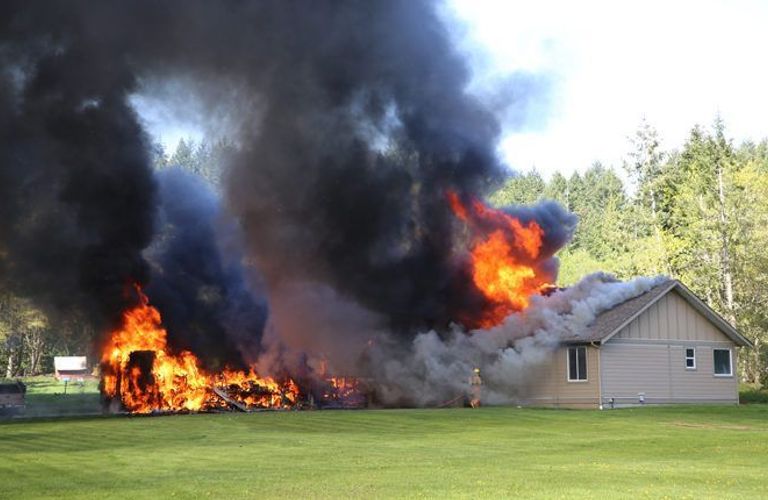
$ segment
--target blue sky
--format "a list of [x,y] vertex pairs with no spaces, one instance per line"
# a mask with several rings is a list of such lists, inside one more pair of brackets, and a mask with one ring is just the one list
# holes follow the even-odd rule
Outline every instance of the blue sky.
[[448,17],[458,20],[457,39],[472,62],[477,85],[499,79],[500,75],[523,71],[540,75],[551,84],[528,108],[539,114],[529,124],[507,126],[499,152],[512,168],[525,171],[534,166],[547,177],[554,171],[570,172],[585,169],[595,160],[618,166],[629,148],[628,138],[644,118],[659,131],[665,147],[680,147],[694,124],[710,125],[718,112],[726,122],[728,133],[738,141],[768,137],[768,70],[765,51],[768,46],[768,1],[748,0],[728,1],[558,1],[448,0]]

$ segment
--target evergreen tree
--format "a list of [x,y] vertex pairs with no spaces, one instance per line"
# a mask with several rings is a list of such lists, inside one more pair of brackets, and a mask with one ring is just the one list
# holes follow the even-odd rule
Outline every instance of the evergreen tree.
[[552,176],[550,180],[546,185],[543,192],[543,198],[560,202],[565,207],[570,210],[570,199],[569,194],[568,181],[560,172],[556,172]]
[[168,166],[175,166],[183,168],[195,173],[198,173],[198,156],[196,153],[197,146],[193,140],[186,140],[181,138],[173,154],[168,161]]
[[503,187],[494,193],[490,199],[493,204],[497,206],[501,206],[531,204],[543,198],[545,184],[539,173],[534,168],[532,170],[522,175],[513,176],[505,183]]
[[633,184],[636,204],[640,207],[639,214],[647,213],[649,217],[642,217],[643,223],[650,224],[655,240],[655,249],[652,245],[646,248],[646,252],[650,252],[651,256],[652,270],[654,274],[662,273],[671,274],[672,270],[667,249],[667,237],[663,228],[664,218],[661,208],[662,188],[665,184],[665,171],[663,162],[665,158],[665,154],[661,149],[657,131],[644,119],[631,141],[633,149],[629,152],[629,160],[624,162],[624,166]]

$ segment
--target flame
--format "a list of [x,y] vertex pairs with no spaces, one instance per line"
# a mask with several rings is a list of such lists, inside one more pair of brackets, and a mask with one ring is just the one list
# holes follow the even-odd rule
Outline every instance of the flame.
[[328,399],[346,399],[356,395],[360,392],[360,383],[358,379],[353,377],[332,377],[328,379],[329,391],[324,396]]
[[163,328],[160,312],[151,305],[145,294],[136,286],[140,304],[124,313],[121,327],[112,332],[102,352],[102,364],[103,368],[102,391],[108,399],[118,398],[127,410],[136,413],[148,413],[154,411],[196,411],[226,406],[214,391],[214,387],[222,388],[238,402],[248,407],[269,408],[280,408],[293,406],[298,402],[299,389],[290,378],[281,383],[271,377],[262,378],[252,369],[246,372],[227,369],[218,374],[210,374],[204,370],[196,356],[188,351],[173,353],[167,344],[167,331]]
[[547,283],[545,274],[537,270],[537,265],[541,259],[541,253],[545,232],[535,220],[524,223],[517,218],[499,210],[487,207],[477,200],[473,200],[469,206],[463,203],[456,192],[449,191],[448,200],[454,214],[471,228],[470,259],[473,283],[488,301],[488,306],[479,318],[472,318],[473,326],[487,328],[501,323],[509,314],[526,309],[530,302],[530,297],[551,286]]
[[337,404],[346,407],[360,407],[365,405],[366,397],[361,380],[355,377],[331,377],[326,380],[327,386],[323,397],[324,403]]
[[217,378],[217,386],[222,387],[232,396],[237,398],[241,403],[251,408],[288,408],[297,404],[300,391],[298,387],[291,378],[282,383],[271,377],[261,377],[251,368],[248,372],[240,371],[224,370]]

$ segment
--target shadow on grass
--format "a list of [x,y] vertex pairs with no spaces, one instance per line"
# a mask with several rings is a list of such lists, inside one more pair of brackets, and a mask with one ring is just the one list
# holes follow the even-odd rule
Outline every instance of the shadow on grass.
[[33,377],[27,377],[20,380],[27,386],[28,394],[64,394],[65,390],[67,394],[98,393],[99,380],[91,377],[79,380],[75,379],[69,380],[66,384],[52,376],[37,376]]
[[28,418],[74,416],[81,415],[98,415],[102,413],[102,407],[98,387],[98,380],[92,377],[76,380],[61,381],[50,375],[41,375],[19,379],[26,387],[26,393],[24,399],[26,407],[3,412],[0,416],[0,420],[6,421],[10,418],[16,420]]
[[26,408],[20,416],[25,417],[61,416],[101,414],[102,409],[99,393],[42,394],[28,393],[26,397]]

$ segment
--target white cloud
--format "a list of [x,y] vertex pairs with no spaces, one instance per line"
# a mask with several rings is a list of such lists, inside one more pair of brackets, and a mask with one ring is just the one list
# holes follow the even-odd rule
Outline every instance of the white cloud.
[[640,2],[568,1],[517,2],[486,0],[451,0],[450,9],[467,24],[464,49],[482,54],[472,58],[479,79],[494,77],[500,73],[518,70],[549,72],[557,78],[552,112],[544,129],[507,134],[500,148],[509,165],[524,171],[534,165],[543,172],[583,170],[596,160],[615,165],[629,148],[627,140],[644,117],[658,129],[667,146],[680,147],[694,123],[710,124],[718,111],[725,120],[730,134],[738,140],[768,137],[768,100],[764,96],[768,81],[763,52],[768,43],[768,1],[688,1],[668,2],[653,0]]

